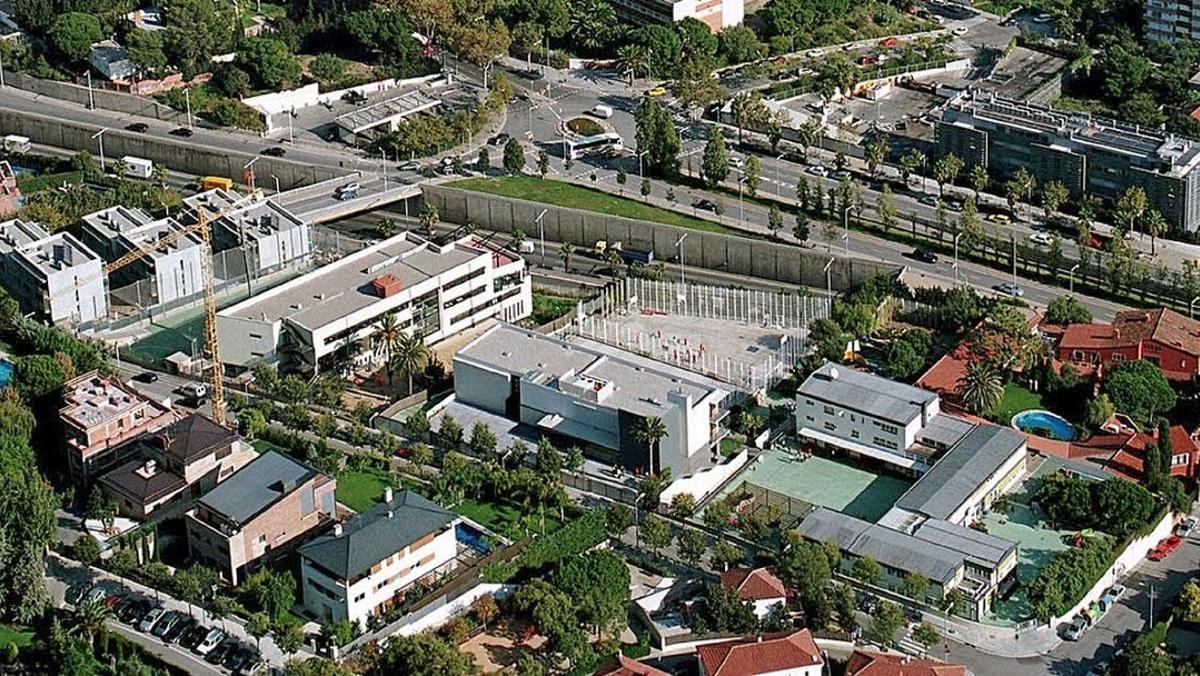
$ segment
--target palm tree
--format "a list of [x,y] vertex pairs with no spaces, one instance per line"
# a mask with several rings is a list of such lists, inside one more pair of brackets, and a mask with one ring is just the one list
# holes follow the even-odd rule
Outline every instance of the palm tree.
[[396,311],[389,311],[381,315],[377,329],[372,336],[375,349],[383,349],[385,363],[390,363],[395,353],[399,342],[404,334],[400,327]]
[[618,71],[626,74],[628,78],[628,83],[631,88],[635,79],[639,77],[649,77],[651,69],[651,60],[652,56],[648,48],[640,44],[629,44],[621,46],[617,53],[617,67]]
[[413,379],[414,375],[424,369],[428,363],[429,357],[429,351],[423,340],[414,334],[403,334],[396,344],[394,352],[389,361],[389,367],[405,374],[408,380],[408,394],[412,394],[413,388]]
[[813,118],[809,118],[798,128],[798,139],[804,153],[805,161],[808,161],[808,149],[812,146],[820,143],[823,133],[823,126],[820,120]]
[[560,249],[560,257],[562,260],[564,267],[564,271],[569,271],[570,262],[575,250],[574,246],[569,243],[564,243]]
[[574,42],[585,50],[594,51],[603,46],[608,40],[617,24],[616,14],[613,6],[603,0],[577,0],[570,4],[568,31]]
[[1147,212],[1143,225],[1146,231],[1151,237],[1152,248],[1151,253],[1152,256],[1156,254],[1156,238],[1167,232],[1167,224],[1161,213],[1154,208]]
[[94,639],[96,635],[104,630],[105,622],[111,614],[110,608],[106,604],[104,598],[90,597],[77,606],[72,612],[71,619],[74,630],[82,633],[87,638],[89,645],[94,647]]
[[423,231],[428,233],[432,233],[435,225],[440,221],[440,215],[436,206],[427,203],[422,208],[419,215],[419,224]]
[[978,414],[982,414],[994,408],[1003,398],[1004,387],[1002,374],[989,363],[982,361],[973,361],[967,365],[965,372],[958,384],[956,391],[966,406],[972,411]]
[[652,474],[658,472],[661,468],[661,461],[654,463],[659,454],[659,446],[660,440],[668,435],[668,430],[660,417],[650,416],[638,420],[633,426],[632,433],[635,439],[647,445],[650,452],[650,470]]

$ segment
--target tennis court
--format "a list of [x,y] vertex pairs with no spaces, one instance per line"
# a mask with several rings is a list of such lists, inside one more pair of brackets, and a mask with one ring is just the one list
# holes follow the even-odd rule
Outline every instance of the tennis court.
[[762,454],[754,463],[727,485],[718,498],[739,488],[744,481],[813,505],[823,506],[874,523],[886,513],[911,484],[903,479],[873,473],[849,464],[817,456],[801,460],[788,451],[771,450]]

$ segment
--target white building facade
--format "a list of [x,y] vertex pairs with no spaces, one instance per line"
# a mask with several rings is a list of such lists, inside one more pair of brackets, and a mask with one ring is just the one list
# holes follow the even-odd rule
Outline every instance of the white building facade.
[[37,313],[55,324],[76,324],[104,318],[108,311],[107,282],[102,258],[68,232],[49,233],[40,224],[19,220],[0,222],[0,283],[22,306],[25,311]]

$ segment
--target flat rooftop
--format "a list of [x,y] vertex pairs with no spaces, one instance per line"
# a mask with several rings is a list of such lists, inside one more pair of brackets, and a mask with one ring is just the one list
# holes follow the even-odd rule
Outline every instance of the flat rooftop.
[[441,105],[442,101],[419,90],[414,90],[380,102],[364,106],[356,110],[340,115],[333,120],[335,124],[353,133],[359,133],[396,119],[400,119]]
[[151,222],[153,219],[150,215],[139,209],[132,209],[119,205],[108,208],[85,215],[81,218],[85,224],[91,227],[99,236],[110,239],[114,239],[127,232],[133,231]]
[[50,235],[40,224],[14,219],[0,223],[0,253],[16,252],[37,269],[48,275],[90,261],[100,262],[99,256],[86,247],[72,235],[64,230]]
[[222,315],[271,322],[286,319],[309,330],[323,327],[383,300],[372,286],[374,280],[384,275],[391,275],[398,279],[403,293],[421,283],[446,273],[490,253],[461,241],[442,245],[435,245],[410,232],[397,235],[221,311]]
[[1018,452],[1024,452],[1026,441],[1024,435],[1010,428],[989,424],[977,424],[896,502],[896,507],[937,519],[946,519],[967,500],[974,491]]
[[456,357],[520,377],[533,373],[541,384],[566,392],[562,385],[569,383],[590,382],[600,387],[612,386],[611,391],[600,400],[599,405],[626,410],[642,415],[661,415],[667,405],[667,393],[676,392],[689,396],[694,403],[714,392],[723,397],[724,391],[624,359],[612,352],[605,353],[508,324],[500,324],[461,350]]
[[814,541],[835,543],[840,549],[860,557],[868,556],[885,565],[905,571],[919,572],[934,582],[943,584],[954,578],[963,561],[963,555],[955,550],[882,526],[874,524],[823,507],[815,510],[801,521],[795,528],[801,536]]
[[903,425],[920,416],[923,405],[937,403],[938,395],[932,392],[877,376],[827,362],[811,374],[801,385],[796,395],[809,397]]
[[248,239],[259,240],[273,236],[278,233],[305,226],[304,222],[274,200],[262,198],[234,207],[242,197],[236,193],[219,189],[213,189],[185,198],[183,203],[194,209],[205,209],[212,217],[223,210],[229,210],[217,219],[217,223],[235,234],[244,233]]
[[60,410],[60,415],[63,419],[75,422],[81,428],[90,428],[130,412],[146,403],[142,397],[115,379],[93,376],[68,383],[64,396],[64,405]]

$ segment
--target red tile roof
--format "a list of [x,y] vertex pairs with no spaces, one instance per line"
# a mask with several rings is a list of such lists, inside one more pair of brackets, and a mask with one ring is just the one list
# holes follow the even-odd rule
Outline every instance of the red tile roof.
[[855,650],[851,655],[845,670],[845,676],[964,676],[968,673],[965,666],[948,664],[934,659],[920,659],[898,653],[883,653]]
[[808,630],[803,629],[788,633],[760,636],[756,638],[734,640],[700,646],[697,651],[705,676],[749,676],[824,664],[821,654]]
[[761,567],[753,569],[735,569],[722,573],[720,577],[722,587],[727,590],[732,590],[737,592],[739,598],[745,601],[754,601],[786,598],[787,590],[782,581],[768,568]]
[[665,672],[641,663],[619,653],[597,669],[594,676],[670,676]]
[[[1144,462],[1147,446],[1157,438],[1157,433],[1152,434],[1143,432],[1130,437],[1127,443],[1110,457],[1106,467],[1111,473],[1133,481],[1144,480]],[[1169,432],[1173,455],[1180,454],[1196,455],[1198,448],[1196,443],[1181,425],[1170,426]]]
[[1162,344],[1171,346],[1193,356],[1200,356],[1200,322],[1169,309],[1161,308],[1154,310],[1128,310],[1117,313],[1113,321],[1113,327],[1120,332],[1121,339],[1131,338],[1138,339],[1152,339]]
[[1126,336],[1120,335],[1112,325],[1102,324],[1072,324],[1066,326],[1059,341],[1059,348],[1070,350],[1092,350],[1134,346],[1139,342],[1135,339],[1130,339]]

